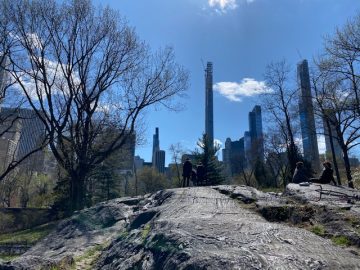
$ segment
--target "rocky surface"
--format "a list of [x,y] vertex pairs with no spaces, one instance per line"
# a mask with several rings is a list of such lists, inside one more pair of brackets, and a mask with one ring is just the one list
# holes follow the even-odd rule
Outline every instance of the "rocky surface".
[[[236,186],[199,187],[167,190],[143,197],[118,199],[102,203],[78,213],[71,218],[64,221],[53,232],[18,259],[8,263],[0,263],[0,269],[50,269],[55,266],[60,269],[208,269],[360,269],[358,214],[359,207],[358,192],[338,187],[323,185],[321,190],[316,186],[302,187],[290,184],[284,194],[264,193],[250,187]],[[347,249],[336,245],[331,239],[337,236],[347,238]],[[310,231],[316,226],[322,230],[316,231],[321,237]]]

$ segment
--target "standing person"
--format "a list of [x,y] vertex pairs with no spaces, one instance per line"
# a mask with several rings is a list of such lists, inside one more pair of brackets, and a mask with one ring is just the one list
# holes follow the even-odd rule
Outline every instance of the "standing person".
[[200,162],[197,167],[197,171],[196,169],[197,175],[197,184],[199,185],[204,184],[205,173],[205,169],[201,162]]
[[330,184],[331,182],[335,185],[337,185],[337,184],[333,176],[333,171],[331,162],[327,161],[323,162],[323,164],[324,168],[319,178],[313,178],[312,177],[311,182],[323,184]]
[[294,174],[292,180],[293,183],[298,183],[296,184],[303,182],[308,182],[309,180],[309,179],[306,173],[303,162],[300,161],[296,163],[296,168],[294,172]]
[[191,181],[192,181],[194,186],[197,186],[198,185],[197,174],[196,170],[194,169],[192,169],[191,176]]
[[191,176],[192,170],[192,164],[189,158],[186,158],[186,160],[183,165],[183,187],[188,186],[189,186],[189,181]]

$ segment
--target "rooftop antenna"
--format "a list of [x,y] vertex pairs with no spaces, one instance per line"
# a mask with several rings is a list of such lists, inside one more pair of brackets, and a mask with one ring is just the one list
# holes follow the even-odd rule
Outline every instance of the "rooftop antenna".
[[201,57],[200,61],[201,59],[202,66],[204,71],[206,71],[206,70],[203,59]]
[[296,48],[297,53],[301,61],[303,59],[301,54],[298,48]]

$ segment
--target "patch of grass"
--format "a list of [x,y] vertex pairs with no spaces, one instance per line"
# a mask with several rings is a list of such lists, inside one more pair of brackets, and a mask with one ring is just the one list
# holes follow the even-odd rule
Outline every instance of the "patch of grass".
[[310,230],[310,231],[319,236],[323,236],[321,237],[325,236],[325,230],[323,226],[321,225],[317,225],[313,226]]
[[0,260],[6,261],[10,261],[15,259],[16,258],[20,256],[21,255],[0,255]]
[[[72,269],[76,269],[76,264],[79,262],[89,259],[91,259],[91,264],[93,264],[97,259],[97,258],[101,255],[96,253],[100,252],[106,248],[109,244],[107,241],[106,243],[100,244],[95,245],[95,246],[88,249],[81,255],[75,258],[75,262],[72,267]],[[90,267],[89,269],[91,269]]]
[[334,244],[341,246],[349,246],[350,244],[350,240],[345,236],[333,236],[331,239]]
[[141,233],[142,239],[145,240],[149,234],[151,229],[151,228],[150,224],[146,224],[143,229]]
[[55,227],[56,223],[48,223],[43,225],[34,228],[16,232],[3,234],[0,234],[0,244],[25,244],[32,245],[34,244],[43,238],[51,232],[54,227]]
[[126,230],[122,230],[124,231],[121,231],[121,234],[120,232],[117,238],[118,239],[125,239],[129,234],[130,233]]

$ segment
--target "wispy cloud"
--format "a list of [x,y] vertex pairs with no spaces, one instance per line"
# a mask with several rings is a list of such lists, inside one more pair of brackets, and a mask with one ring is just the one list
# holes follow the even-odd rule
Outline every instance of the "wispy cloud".
[[219,11],[224,12],[225,12],[228,10],[236,9],[238,5],[237,6],[236,0],[208,0],[208,3],[210,7],[214,8]]
[[214,90],[218,92],[229,100],[237,102],[241,102],[243,97],[248,97],[255,96],[260,94],[273,92],[272,90],[266,86],[265,82],[261,81],[257,81],[251,78],[244,78],[240,83],[236,82],[219,82],[214,85]]
[[256,0],[208,0],[208,5],[216,11],[220,13],[225,13],[229,10],[233,10],[237,8],[239,2],[242,3],[247,3],[249,4],[255,1]]

